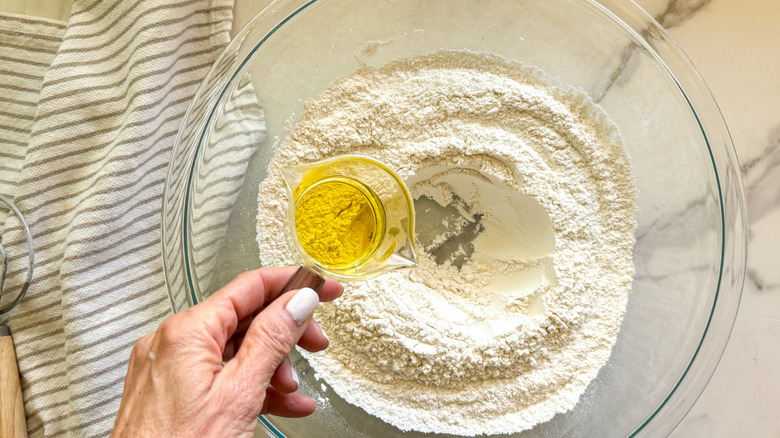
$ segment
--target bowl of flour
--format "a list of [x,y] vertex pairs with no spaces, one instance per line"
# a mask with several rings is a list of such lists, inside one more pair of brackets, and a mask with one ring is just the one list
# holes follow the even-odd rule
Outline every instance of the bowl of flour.
[[303,419],[259,417],[258,433],[281,437],[502,436],[631,436],[669,433],[690,408],[716,366],[734,322],[744,277],[745,243],[744,198],[733,149],[717,107],[690,64],[664,32],[634,5],[621,1],[432,1],[280,0],[263,10],[224,51],[202,84],[177,137],[163,204],[163,247],[166,278],[174,312],[198,303],[245,269],[302,263],[291,240],[282,168],[348,154],[369,156],[392,168],[406,184],[414,200],[418,265],[367,280],[346,282],[343,298],[320,306],[314,315],[332,342],[324,353],[293,352],[291,359],[302,380],[300,390],[319,402],[316,414]]

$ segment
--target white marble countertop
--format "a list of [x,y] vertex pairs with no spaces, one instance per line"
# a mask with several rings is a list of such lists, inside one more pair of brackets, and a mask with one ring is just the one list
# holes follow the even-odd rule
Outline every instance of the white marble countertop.
[[[780,349],[776,347],[780,338],[780,259],[777,248],[780,244],[780,79],[780,0],[637,0],[638,4],[661,22],[697,67],[718,103],[730,130],[745,180],[750,228],[747,276],[741,306],[731,338],[718,368],[699,400],[673,433],[672,437],[731,437],[735,436],[780,437],[780,416],[777,411],[780,406]],[[0,10],[67,20],[72,0],[0,0]],[[240,28],[269,0],[236,0],[234,28]]]

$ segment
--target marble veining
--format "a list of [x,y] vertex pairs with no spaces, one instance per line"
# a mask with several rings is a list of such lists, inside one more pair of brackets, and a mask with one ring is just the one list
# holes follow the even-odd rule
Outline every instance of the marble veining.
[[680,25],[690,19],[703,8],[710,4],[712,0],[672,0],[667,4],[665,9],[660,13],[654,16],[657,22],[667,30]]
[[[762,294],[771,293],[776,294],[780,293],[780,269],[777,258],[765,258],[762,253],[776,250],[780,243],[780,186],[780,138],[776,138],[771,147],[764,150],[762,154],[744,163],[742,169],[748,203],[748,215],[751,221],[750,240],[750,249],[746,280],[755,291]],[[765,234],[772,235],[769,239],[764,238]]]
[[[597,103],[601,102],[614,85],[630,78],[636,64],[636,55],[641,46],[636,43],[631,43],[624,47],[616,58],[617,64],[604,81],[596,85],[590,92],[591,96]],[[680,25],[691,18],[713,0],[671,0],[661,12],[652,17],[667,30]],[[649,27],[640,32],[645,39],[651,39],[655,28]]]
[[741,167],[748,205],[748,215],[751,220],[758,220],[762,218],[780,205],[780,126],[776,126],[773,140],[769,142],[769,146],[759,155],[743,163]]

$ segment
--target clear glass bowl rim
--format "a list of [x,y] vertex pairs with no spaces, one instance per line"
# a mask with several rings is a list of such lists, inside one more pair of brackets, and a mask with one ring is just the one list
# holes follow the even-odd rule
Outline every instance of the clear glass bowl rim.
[[[676,82],[698,122],[706,143],[715,174],[718,191],[721,223],[721,253],[717,288],[708,319],[697,348],[684,372],[662,403],[631,433],[628,437],[666,435],[672,431],[692,407],[703,391],[715,370],[728,341],[737,315],[744,282],[747,254],[747,221],[745,196],[734,146],[722,115],[711,93],[691,62],[663,27],[635,3],[627,0],[583,0],[604,12],[634,36],[656,59]],[[164,273],[172,310],[176,312],[183,310],[174,299],[174,283],[171,278],[169,254],[176,254],[177,250],[166,237],[171,232],[181,231],[182,263],[186,271],[185,293],[191,306],[201,300],[189,268],[187,216],[193,172],[205,133],[218,102],[224,97],[227,86],[233,81],[256,51],[279,29],[295,16],[320,0],[274,0],[249,21],[225,48],[205,77],[184,117],[172,151],[172,157],[176,157],[182,146],[182,131],[191,121],[192,109],[199,100],[208,99],[208,122],[199,124],[200,136],[196,150],[188,155],[189,165],[176,167],[173,158],[168,169],[162,203],[162,241]],[[283,7],[292,11],[269,31],[242,60],[234,62],[221,85],[225,86],[220,93],[208,94],[205,85],[219,73],[215,67],[227,57],[236,54],[256,23],[273,17]],[[174,188],[185,191],[184,202],[171,203],[171,182],[177,174],[189,168],[186,184]],[[270,436],[285,438],[264,416],[259,416],[259,421]],[[169,223],[165,218],[175,209],[183,209],[183,220],[179,223]],[[727,224],[734,224],[734,229],[727,233]]]

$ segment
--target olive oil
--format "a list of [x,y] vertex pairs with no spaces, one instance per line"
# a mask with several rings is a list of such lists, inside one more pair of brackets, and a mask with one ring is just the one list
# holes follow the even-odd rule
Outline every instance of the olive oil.
[[411,196],[404,182],[387,166],[369,157],[354,155],[342,155],[319,161],[287,166],[280,169],[289,197],[289,207],[287,211],[291,242],[304,264],[318,272],[340,281],[365,280],[393,270],[413,267],[416,263],[414,235],[414,211]]
[[353,178],[337,176],[323,179],[306,188],[296,202],[294,214],[296,235],[302,248],[314,261],[327,268],[342,268],[358,266],[372,257],[378,249],[385,231],[386,215],[381,201],[369,187]]

